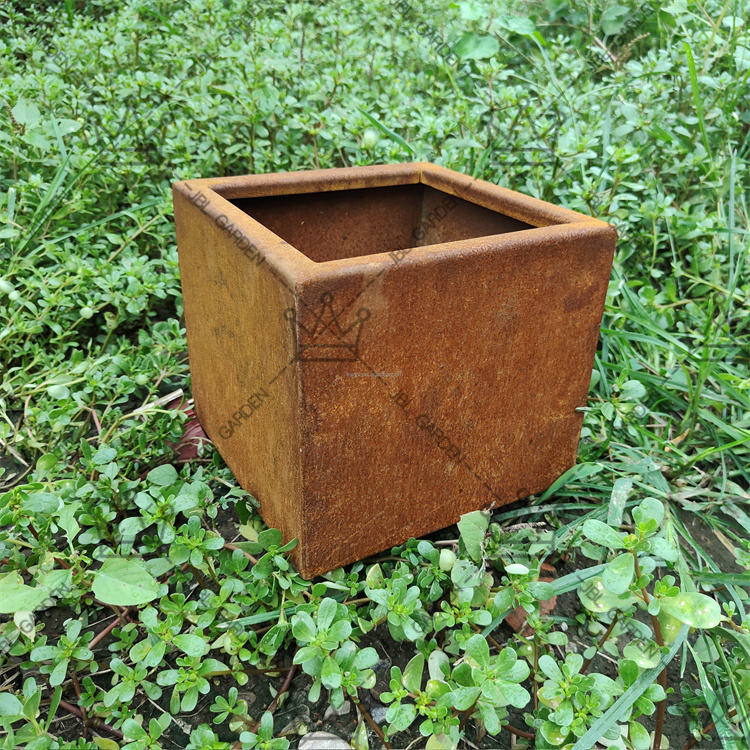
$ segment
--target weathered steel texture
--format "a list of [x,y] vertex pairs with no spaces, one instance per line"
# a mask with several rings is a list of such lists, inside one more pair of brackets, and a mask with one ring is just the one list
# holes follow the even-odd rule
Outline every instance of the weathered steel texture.
[[241,484],[261,502],[261,515],[288,538],[300,538],[293,562],[307,578],[456,522],[464,512],[510,502],[543,490],[574,464],[587,392],[616,238],[615,229],[604,222],[429,164],[421,163],[186,181],[173,187],[193,391],[200,422]]

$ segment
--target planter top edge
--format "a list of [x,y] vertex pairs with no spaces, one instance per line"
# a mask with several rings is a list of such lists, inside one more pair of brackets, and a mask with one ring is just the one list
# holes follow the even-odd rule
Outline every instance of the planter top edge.
[[560,224],[566,225],[584,223],[609,226],[608,223],[595,218],[501,186],[430,163],[419,164],[421,168],[421,183],[464,200],[504,214],[536,227],[545,227]]
[[351,167],[244,175],[224,177],[200,178],[182,181],[174,184],[188,184],[192,187],[201,187],[211,190],[227,200],[335,191],[412,184],[419,184],[422,163],[405,163],[403,164],[373,165],[358,167]]
[[344,273],[358,274],[367,271],[371,273],[375,269],[384,269],[397,266],[419,266],[458,257],[480,256],[495,252],[509,251],[572,239],[582,239],[594,237],[610,237],[613,249],[617,235],[615,226],[595,220],[540,227],[437,244],[406,248],[398,253],[385,252],[322,262],[313,262],[312,266],[306,266],[305,271],[312,272],[307,278],[318,280],[329,274],[338,278]]
[[439,261],[458,254],[463,255],[523,246],[530,242],[551,241],[578,236],[609,235],[616,239],[616,228],[611,224],[427,162],[385,165],[185,180],[172,183],[173,192],[196,204],[196,196],[201,196],[201,210],[222,228],[242,239],[244,254],[254,260],[257,252],[283,275],[291,286],[326,275],[394,265],[392,252],[375,253],[325,261],[315,261],[234,205],[232,199],[310,193],[412,184],[423,184],[469,202],[531,224],[531,228],[478,238],[405,248],[399,261],[407,256],[410,264]]
[[325,169],[223,177],[200,178],[173,183],[175,187],[185,185],[190,192],[202,188],[210,190],[228,201],[236,199],[314,193],[413,184],[420,183],[491,210],[496,211],[537,227],[585,222],[608,226],[606,222],[447,168],[427,162],[406,163]]

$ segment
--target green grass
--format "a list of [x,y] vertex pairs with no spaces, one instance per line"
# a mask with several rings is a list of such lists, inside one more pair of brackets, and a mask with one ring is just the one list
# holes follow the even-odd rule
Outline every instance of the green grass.
[[[669,709],[685,713],[693,731],[716,720],[724,747],[749,747],[747,721],[732,739],[727,711],[747,704],[750,681],[750,623],[745,612],[750,551],[750,284],[747,193],[750,144],[748,3],[737,0],[699,4],[583,3],[413,3],[405,13],[383,0],[354,0],[344,5],[231,0],[26,3],[0,2],[2,65],[0,160],[0,554],[6,596],[17,572],[29,588],[52,594],[38,601],[24,588],[19,595],[36,612],[38,636],[58,648],[64,628],[46,625],[50,601],[84,624],[82,637],[101,632],[109,609],[91,597],[100,562],[108,553],[130,553],[122,523],[130,522],[147,575],[163,584],[153,606],[187,636],[199,626],[179,599],[230,581],[241,581],[226,608],[204,602],[199,637],[216,639],[237,616],[262,627],[245,631],[242,657],[226,643],[209,654],[231,662],[232,679],[242,683],[242,668],[267,668],[300,643],[290,631],[282,602],[318,605],[324,594],[359,602],[348,607],[356,635],[375,610],[364,591],[368,568],[361,565],[311,586],[269,557],[255,578],[243,553],[208,548],[171,503],[188,496],[210,539],[220,509],[252,538],[263,525],[219,456],[209,451],[180,467],[181,477],[146,474],[173,459],[187,416],[162,398],[190,387],[169,185],[180,178],[426,160],[616,223],[619,239],[585,419],[579,466],[561,483],[517,512],[494,514],[501,526],[519,518],[546,522],[556,533],[551,559],[582,568],[605,558],[581,534],[584,518],[629,522],[636,502],[654,496],[668,507],[662,533],[681,548],[674,569],[683,591],[703,590],[734,611],[712,638],[738,640],[725,658],[688,668]],[[109,673],[85,684],[71,661],[58,694],[23,628],[12,617],[0,626],[5,665],[27,663],[35,682],[22,695],[19,677],[0,693],[77,704],[146,747],[159,747],[159,739],[135,738],[144,711],[118,699],[104,708],[103,697],[113,687]],[[455,585],[412,545],[383,559],[386,578],[412,573],[426,607],[434,580],[448,600]],[[105,644],[130,668],[140,663],[127,655],[136,638],[159,639],[156,625],[116,628]],[[215,742],[201,729],[191,747],[230,747],[239,740],[223,724]],[[55,747],[41,721],[55,713],[44,702],[31,747]],[[509,537],[521,557],[540,542],[531,530]],[[686,664],[706,646],[692,638],[675,658]],[[191,724],[189,706],[171,706],[167,689],[159,705]],[[154,502],[170,522],[140,529]],[[179,539],[202,550],[184,571]],[[180,655],[173,648],[151,668],[153,679]],[[455,624],[456,657],[472,626]],[[570,643],[592,644],[585,620]],[[456,63],[436,52],[441,40],[459,56]],[[498,584],[503,568],[501,553],[489,561]],[[12,738],[7,721],[0,747],[24,746]],[[99,645],[96,657],[103,666],[112,655]],[[244,737],[244,748],[275,742]],[[140,603],[123,606],[137,623]],[[469,561],[463,542],[453,550]],[[488,603],[489,622],[501,622]]]

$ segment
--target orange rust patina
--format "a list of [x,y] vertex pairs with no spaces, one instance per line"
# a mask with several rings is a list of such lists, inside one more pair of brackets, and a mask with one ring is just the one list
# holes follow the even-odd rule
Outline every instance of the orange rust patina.
[[301,574],[308,578],[451,524],[468,511],[502,505],[545,489],[575,462],[586,397],[616,239],[615,229],[603,222],[431,164],[417,163],[184,181],[172,186],[194,398],[200,422],[243,487],[259,500],[264,521],[300,541],[293,558]]

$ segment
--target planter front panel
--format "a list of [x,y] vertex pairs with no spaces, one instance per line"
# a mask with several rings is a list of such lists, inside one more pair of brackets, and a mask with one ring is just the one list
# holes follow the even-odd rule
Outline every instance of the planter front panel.
[[[574,464],[589,381],[616,236],[608,225],[428,164],[177,183],[175,203],[194,394],[202,425],[244,487],[260,500],[262,516],[289,537],[301,539],[294,560],[303,576],[313,576],[457,521],[463,512],[503,504],[543,490]],[[228,438],[227,416],[261,387],[266,394]],[[242,229],[256,249],[238,252],[237,239],[216,225],[217,216],[225,214]],[[199,211],[190,199],[200,189],[211,198]],[[327,177],[328,190],[299,190]],[[277,192],[287,179],[289,195]],[[401,183],[389,189],[382,179]]]

